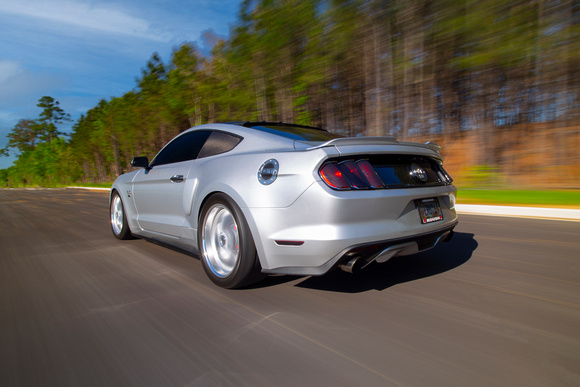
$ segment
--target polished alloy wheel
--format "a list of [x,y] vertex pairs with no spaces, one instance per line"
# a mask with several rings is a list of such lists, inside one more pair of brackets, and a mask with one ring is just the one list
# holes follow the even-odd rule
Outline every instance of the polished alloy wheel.
[[222,204],[215,204],[208,212],[206,216],[202,232],[202,238],[204,258],[212,272],[218,277],[223,278],[231,274],[234,270],[239,258],[239,241],[240,239],[237,225],[234,217],[227,207]]
[[111,209],[111,223],[113,231],[115,235],[119,235],[123,230],[123,224],[124,218],[123,205],[121,199],[118,195],[114,195],[112,200]]

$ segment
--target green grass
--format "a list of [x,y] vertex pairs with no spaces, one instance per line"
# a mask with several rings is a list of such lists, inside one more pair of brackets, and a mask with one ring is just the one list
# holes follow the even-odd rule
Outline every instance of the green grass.
[[542,206],[580,207],[580,190],[500,190],[458,189],[457,204],[482,204],[505,205]]
[[10,186],[4,186],[0,185],[0,188],[57,188],[78,187],[101,188],[110,188],[114,182],[110,182],[108,183],[78,183],[64,184],[58,183],[60,184],[43,185],[37,184],[39,185],[31,184],[26,185],[20,184],[14,184]]
[[[580,190],[571,189],[567,190],[521,190],[499,189],[480,189],[458,188],[457,203],[462,204],[480,204],[499,205],[532,206],[576,207],[580,209]],[[89,187],[110,188],[113,183],[83,184],[77,186]]]
[[70,186],[82,187],[101,188],[111,188],[113,182],[108,182],[110,183],[87,183],[71,184]]

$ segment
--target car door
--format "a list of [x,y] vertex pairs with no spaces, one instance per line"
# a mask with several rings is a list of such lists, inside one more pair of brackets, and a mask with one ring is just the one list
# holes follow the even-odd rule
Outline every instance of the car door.
[[189,177],[191,169],[200,150],[211,133],[210,131],[191,131],[177,137],[165,146],[154,159],[148,168],[141,171],[133,181],[133,198],[137,211],[137,221],[142,229],[147,231],[176,237],[180,237],[181,227],[185,221],[186,212],[183,198],[185,190],[186,182]]

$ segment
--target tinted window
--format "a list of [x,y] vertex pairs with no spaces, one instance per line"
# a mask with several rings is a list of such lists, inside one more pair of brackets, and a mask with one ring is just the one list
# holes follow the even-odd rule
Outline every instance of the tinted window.
[[293,140],[302,141],[329,141],[333,139],[343,137],[323,130],[294,126],[273,126],[266,125],[262,126],[253,126],[254,129],[285,137]]
[[223,132],[217,131],[211,132],[211,134],[203,146],[203,147],[198,156],[200,158],[211,156],[227,152],[231,150],[241,142],[242,138],[234,135]]
[[192,160],[196,158],[211,133],[210,131],[192,131],[194,132],[189,132],[173,140],[165,147],[162,150],[155,158],[152,163],[153,166],[185,161]]

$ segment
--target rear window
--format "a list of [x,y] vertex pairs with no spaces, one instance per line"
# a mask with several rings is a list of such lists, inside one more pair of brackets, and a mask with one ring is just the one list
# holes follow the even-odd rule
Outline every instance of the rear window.
[[290,139],[298,141],[319,142],[324,141],[324,142],[341,137],[343,136],[338,135],[319,129],[296,126],[286,126],[265,125],[261,126],[252,126],[253,129],[281,136]]

